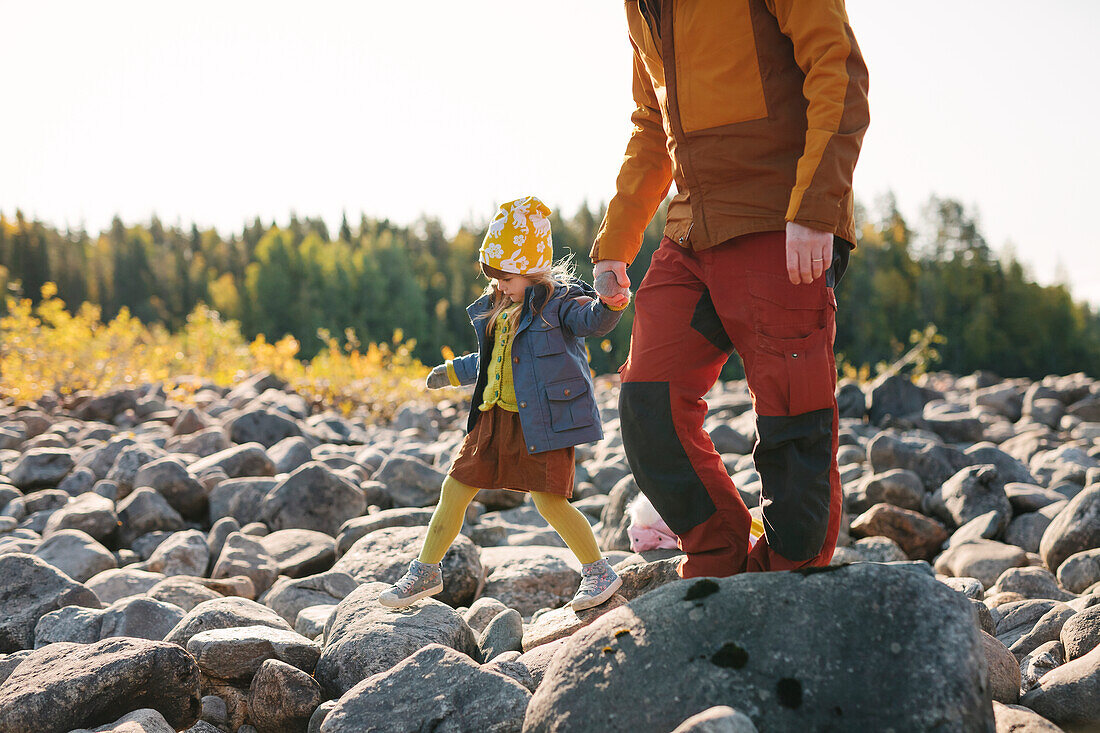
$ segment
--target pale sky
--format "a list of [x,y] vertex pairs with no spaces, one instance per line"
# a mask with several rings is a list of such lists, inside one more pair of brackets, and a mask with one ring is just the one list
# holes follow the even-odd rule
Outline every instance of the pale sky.
[[[382,3],[378,2],[16,2],[0,0],[4,31],[0,49],[0,210],[10,216],[17,207],[52,224],[105,228],[116,213],[127,222],[147,220],[154,211],[167,223],[214,225],[227,234],[257,216],[285,223],[291,211],[337,224],[342,210],[409,223],[421,214],[437,216],[452,230],[464,221],[486,221],[498,202],[532,193],[570,215],[583,200],[595,203],[609,199],[630,127],[630,54],[621,2],[593,0]],[[1100,229],[1089,221],[1100,155],[1093,131],[1100,116],[1092,48],[1100,22],[1100,4],[1093,0],[899,3],[880,0],[848,0],[849,17],[870,69],[872,122],[855,175],[856,195],[868,205],[892,189],[911,224],[920,228],[920,207],[932,193],[977,207],[988,242],[999,251],[1009,242],[1039,282],[1050,283],[1060,267],[1076,297],[1100,305]]]

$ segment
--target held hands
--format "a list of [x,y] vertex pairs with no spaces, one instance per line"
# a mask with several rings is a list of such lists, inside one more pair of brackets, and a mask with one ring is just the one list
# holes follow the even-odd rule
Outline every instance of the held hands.
[[788,222],[786,226],[786,263],[789,279],[794,284],[809,284],[821,276],[832,263],[833,233],[813,229],[793,222]]
[[430,389],[436,389],[452,386],[444,363],[433,368],[426,379],[426,386]]
[[630,300],[630,280],[626,272],[627,266],[626,262],[615,260],[601,260],[596,262],[593,269],[595,289],[603,302],[607,305],[616,308],[623,308]]

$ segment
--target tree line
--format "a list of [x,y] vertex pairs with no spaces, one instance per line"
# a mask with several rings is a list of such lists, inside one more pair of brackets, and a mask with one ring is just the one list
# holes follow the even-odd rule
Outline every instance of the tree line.
[[[293,217],[283,226],[258,220],[226,236],[213,229],[164,225],[159,219],[127,226],[116,217],[108,229],[95,235],[81,229],[61,230],[17,212],[0,215],[0,288],[37,300],[43,283],[56,282],[59,296],[73,309],[86,300],[100,306],[105,321],[125,309],[146,323],[160,323],[174,332],[200,302],[239,322],[247,337],[264,334],[270,342],[288,333],[299,340],[305,358],[322,348],[327,334],[341,335],[352,343],[389,341],[396,334],[416,342],[414,354],[427,364],[436,363],[444,346],[460,354],[476,347],[464,307],[485,287],[475,260],[485,228],[467,225],[449,236],[439,221],[426,217],[408,226],[362,216],[353,226],[345,215],[335,233],[321,219]],[[962,374],[985,368],[1006,376],[1040,377],[1046,374],[1079,371],[1100,375],[1100,312],[1075,300],[1065,284],[1039,285],[1012,253],[995,253],[983,237],[976,216],[954,200],[931,198],[916,229],[904,220],[891,196],[882,198],[872,212],[859,208],[860,240],[838,289],[837,350],[845,364],[857,366],[888,362],[906,349],[910,334],[933,323],[946,341],[938,347],[941,368]],[[552,223],[557,256],[572,254],[580,277],[592,280],[587,253],[604,211],[583,205],[570,217],[554,216]],[[633,310],[629,308],[619,327],[607,339],[589,342],[594,370],[612,372],[626,359]],[[646,230],[642,250],[628,272],[636,288],[660,240],[664,210]],[[740,376],[740,366],[734,358],[724,376]]]

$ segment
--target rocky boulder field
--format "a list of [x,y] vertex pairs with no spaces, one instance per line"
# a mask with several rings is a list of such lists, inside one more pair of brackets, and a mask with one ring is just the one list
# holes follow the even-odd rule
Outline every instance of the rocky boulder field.
[[[466,407],[461,401],[402,406],[388,426],[343,416],[306,400],[270,374],[256,374],[229,390],[196,381],[188,404],[173,402],[156,383],[102,395],[48,395],[33,404],[0,405],[0,733],[126,732],[579,731],[682,732],[815,731],[1100,731],[1100,382],[1080,374],[1019,381],[978,373],[966,376],[884,377],[869,385],[840,383],[840,463],[847,511],[833,565],[808,571],[680,580],[676,550],[630,551],[628,504],[638,493],[622,448],[613,380],[597,380],[606,438],[578,449],[574,504],[586,514],[625,583],[607,605],[577,613],[566,605],[579,583],[579,563],[523,493],[482,492],[467,513],[462,533],[444,559],[445,592],[400,611],[383,608],[376,599],[416,556],[452,454],[462,439]],[[752,463],[755,418],[744,382],[728,382],[711,391],[706,426],[747,504],[759,504],[761,485]]]

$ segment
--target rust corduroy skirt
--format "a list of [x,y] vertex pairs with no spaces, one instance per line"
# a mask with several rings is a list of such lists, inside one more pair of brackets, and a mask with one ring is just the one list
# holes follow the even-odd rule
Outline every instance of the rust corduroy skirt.
[[572,497],[575,472],[574,447],[561,448],[534,454],[528,453],[518,414],[495,406],[480,415],[471,431],[465,438],[448,472],[456,480],[468,486],[483,489],[506,489],[518,491],[534,491]]

